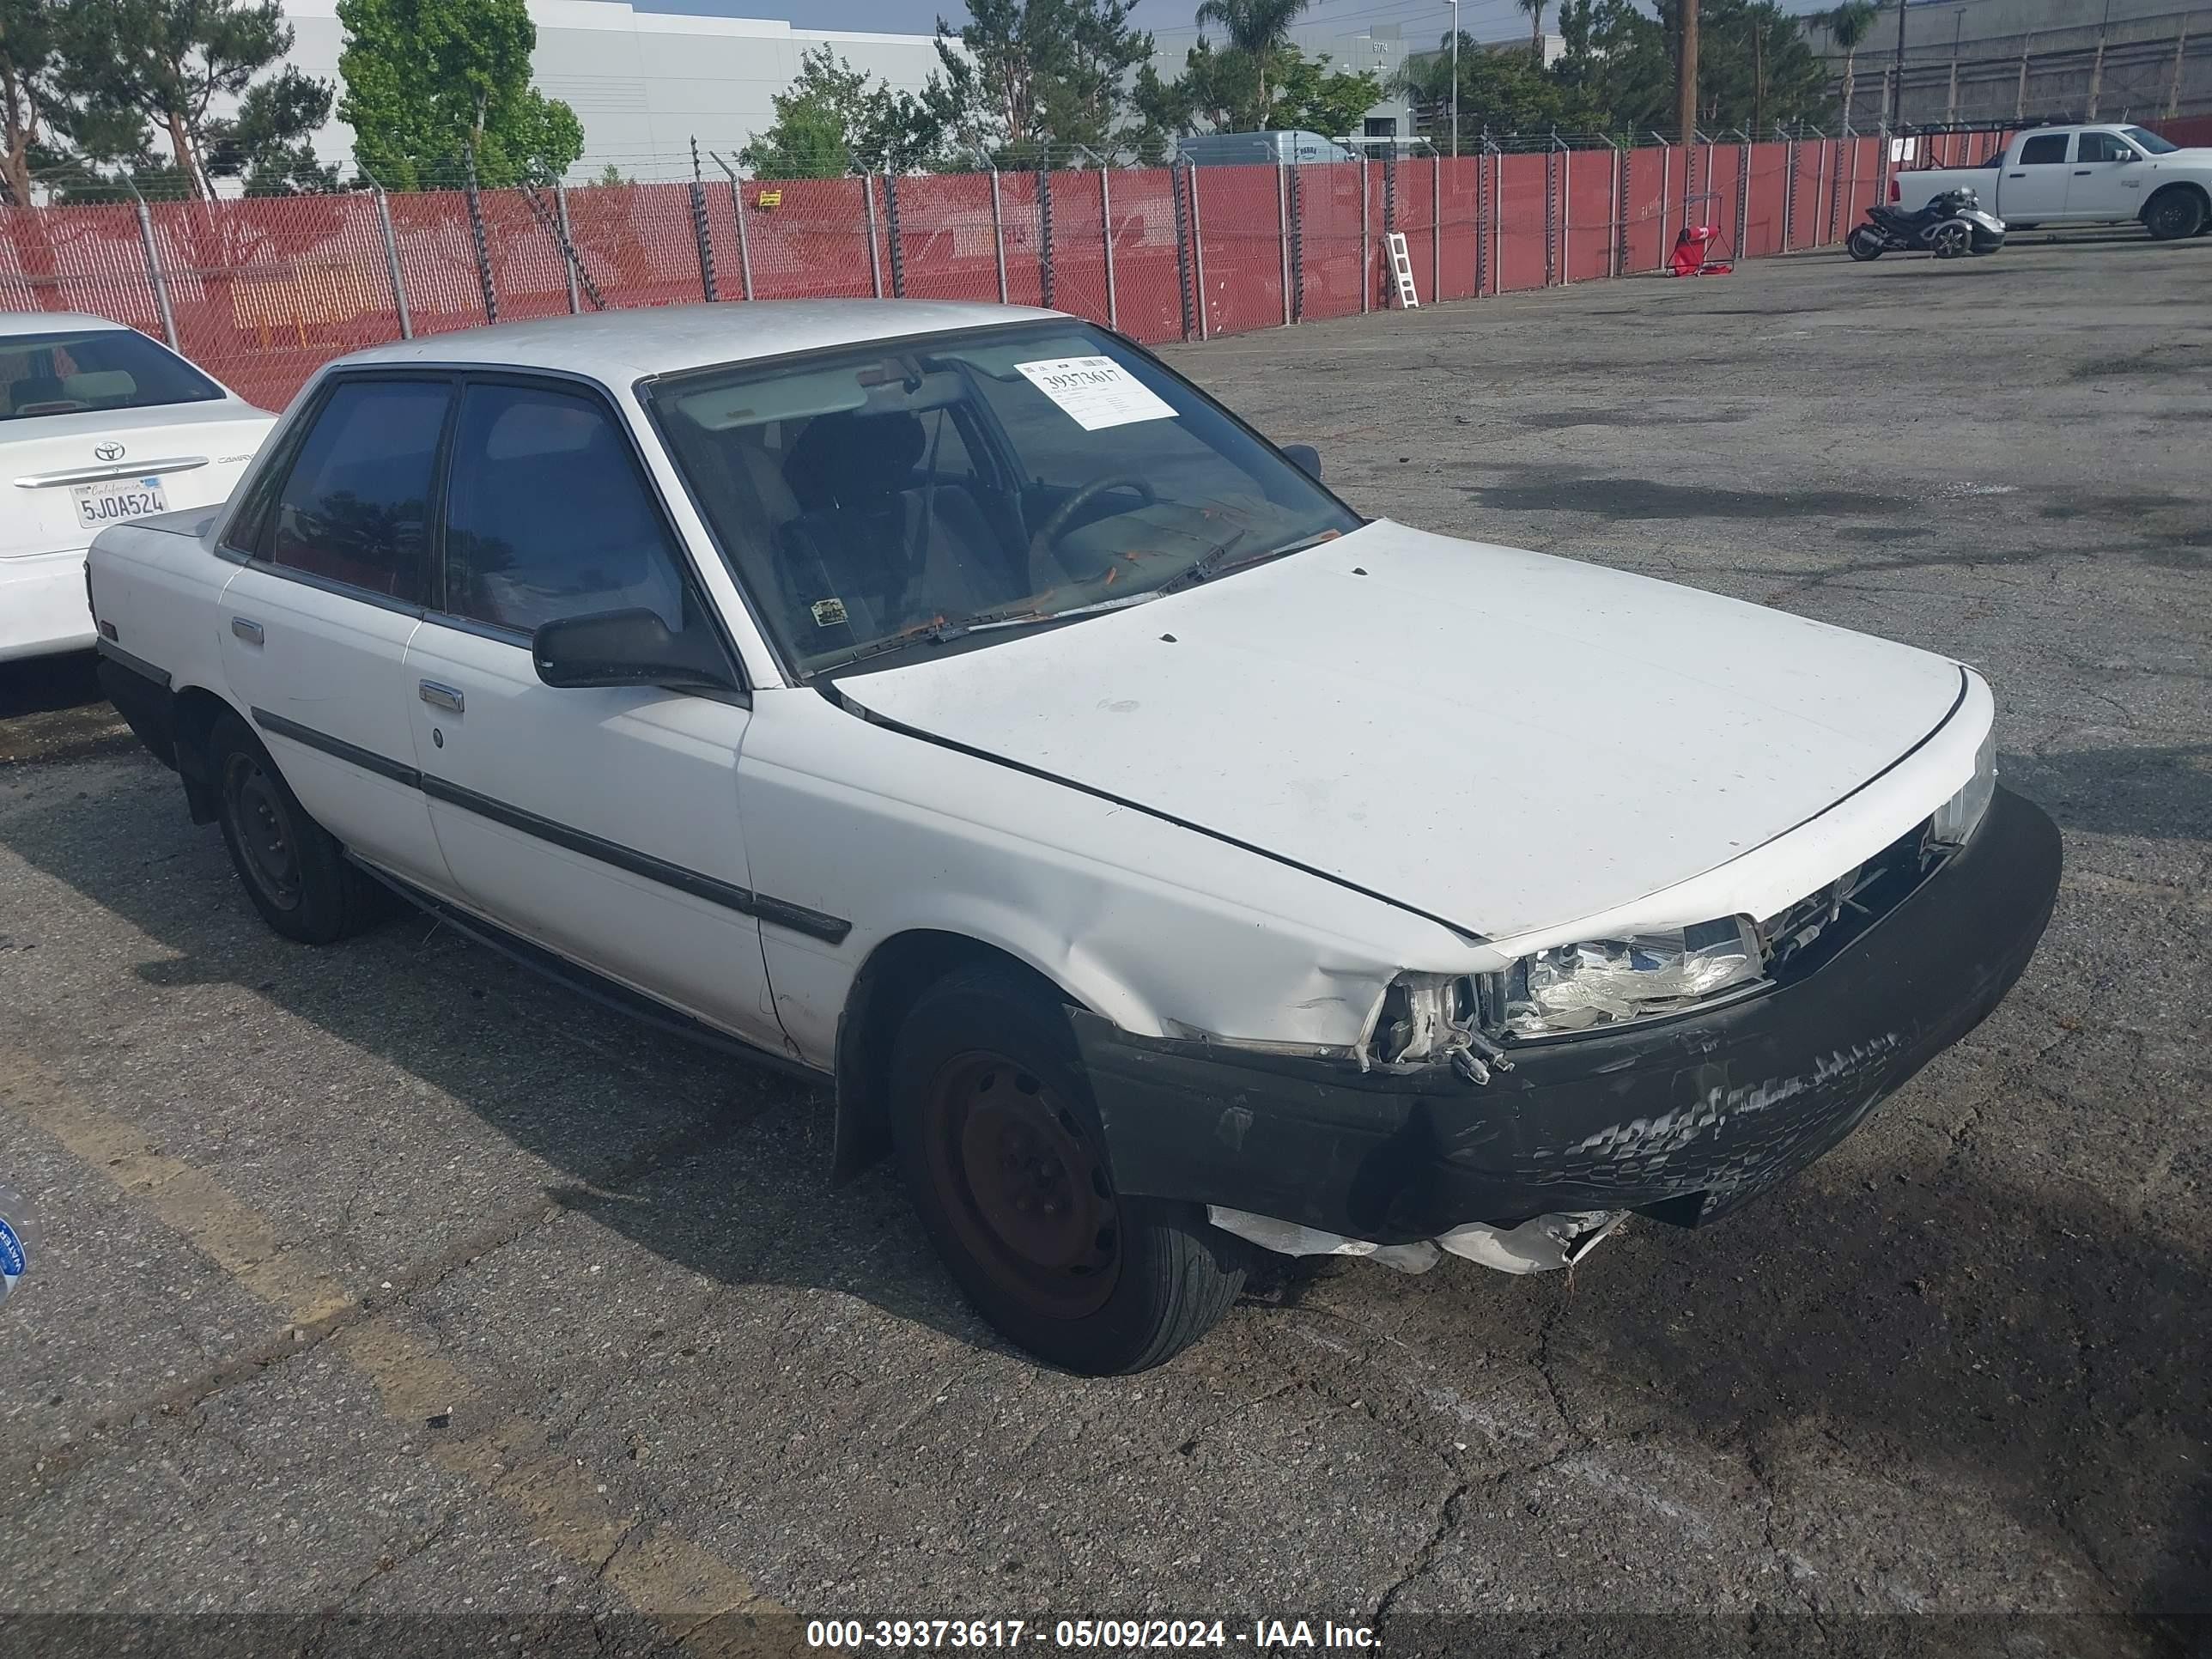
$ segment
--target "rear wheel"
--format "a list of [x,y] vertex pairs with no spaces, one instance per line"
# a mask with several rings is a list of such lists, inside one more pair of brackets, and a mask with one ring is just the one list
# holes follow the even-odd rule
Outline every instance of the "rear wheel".
[[984,964],[958,970],[920,995],[902,1024],[893,1051],[890,1109],[905,1182],[935,1247],[970,1302],[1009,1340],[1048,1362],[1085,1375],[1114,1375],[1158,1365],[1206,1333],[1232,1303],[1244,1279],[1238,1247],[1193,1206],[1126,1197],[1115,1190],[1095,1109],[1062,1006],[1012,967]]
[[2150,234],[2157,240],[2179,240],[2195,236],[2206,227],[2208,216],[2205,198],[2188,187],[2170,187],[2156,194],[2143,210],[2142,221]]
[[332,943],[371,924],[380,911],[380,889],[345,859],[340,844],[308,816],[254,733],[235,714],[219,717],[209,737],[207,756],[217,792],[217,816],[228,852],[250,898],[270,928],[289,938],[311,945]]
[[1881,233],[1868,226],[1861,226],[1852,231],[1847,239],[1846,248],[1850,258],[1856,261],[1865,262],[1878,258],[1885,250],[1885,240]]

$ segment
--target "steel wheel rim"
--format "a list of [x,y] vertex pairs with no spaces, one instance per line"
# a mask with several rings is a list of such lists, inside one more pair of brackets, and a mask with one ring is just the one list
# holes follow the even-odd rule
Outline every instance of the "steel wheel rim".
[[994,1285],[1042,1316],[1075,1319],[1095,1313],[1112,1294],[1121,1260],[1121,1224],[1103,1154],[1081,1118],[1034,1073],[1002,1054],[980,1050],[957,1054],[939,1068],[925,1100],[925,1142],[929,1169],[956,1237]]
[[2162,230],[2177,233],[2187,216],[2187,207],[2178,200],[2160,203],[2154,210],[2152,216],[2154,224]]
[[272,905],[289,911],[300,903],[301,886],[297,848],[288,811],[271,775],[250,756],[234,752],[228,757],[223,779],[225,803],[242,865],[249,880]]

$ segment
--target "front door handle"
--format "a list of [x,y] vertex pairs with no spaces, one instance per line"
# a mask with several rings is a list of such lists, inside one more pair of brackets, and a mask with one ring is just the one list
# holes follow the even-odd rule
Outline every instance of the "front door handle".
[[464,712],[465,700],[461,690],[446,684],[425,679],[419,683],[419,695],[424,702],[459,714]]
[[2075,169],[2074,176],[2081,177],[2091,176],[2091,169],[2085,167]]
[[2024,179],[2027,176],[2024,172],[2014,172],[2006,176],[2016,179]]
[[234,617],[230,621],[231,630],[236,637],[249,644],[258,647],[264,643],[264,628],[258,622],[241,617]]

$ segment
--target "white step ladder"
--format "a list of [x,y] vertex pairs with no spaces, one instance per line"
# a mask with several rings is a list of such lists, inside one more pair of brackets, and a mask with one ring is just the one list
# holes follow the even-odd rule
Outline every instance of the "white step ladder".
[[1412,267],[1407,235],[1401,232],[1392,231],[1386,234],[1386,246],[1401,307],[1405,309],[1418,308],[1419,304]]

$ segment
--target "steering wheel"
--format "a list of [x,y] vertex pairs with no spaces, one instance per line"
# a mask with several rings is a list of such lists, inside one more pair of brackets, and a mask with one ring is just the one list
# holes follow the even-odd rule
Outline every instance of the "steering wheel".
[[1053,512],[1034,534],[1028,553],[1032,568],[1060,540],[1078,513],[1107,491],[1119,488],[1136,491],[1146,506],[1157,504],[1157,494],[1148,481],[1136,475],[1108,475],[1080,486]]

